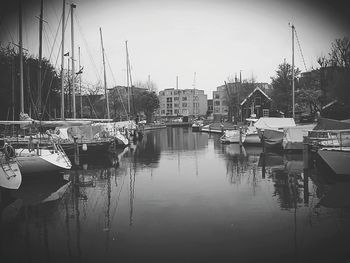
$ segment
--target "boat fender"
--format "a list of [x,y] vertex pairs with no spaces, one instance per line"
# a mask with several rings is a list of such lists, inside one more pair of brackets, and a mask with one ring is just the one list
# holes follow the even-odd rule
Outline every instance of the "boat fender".
[[87,144],[83,144],[82,146],[82,150],[85,151],[87,151]]
[[5,144],[4,149],[5,156],[8,158],[14,158],[16,155],[14,148],[10,145],[9,144]]

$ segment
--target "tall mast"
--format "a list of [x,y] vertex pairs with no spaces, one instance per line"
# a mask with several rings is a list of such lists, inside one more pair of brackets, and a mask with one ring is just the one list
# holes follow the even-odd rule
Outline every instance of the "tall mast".
[[73,11],[75,7],[76,9],[76,5],[72,3],[71,6],[71,41],[72,63],[72,95],[73,113],[73,118],[76,118],[76,112],[75,95],[75,68],[74,49],[74,29],[73,16],[74,18]]
[[196,98],[195,94],[196,96],[196,72],[194,72],[193,87],[194,94],[193,95],[193,114],[194,116],[197,112],[196,110],[197,106],[196,108],[197,105],[195,101]]
[[125,41],[126,49],[126,59],[127,75],[127,85],[128,101],[128,114],[130,117],[130,94],[129,77],[129,62],[128,51],[127,42],[129,41]]
[[65,22],[65,0],[63,0],[63,4],[62,19],[62,41],[61,46],[62,44],[61,57],[61,120],[64,120],[64,110],[65,112],[64,105],[64,78],[63,74],[64,64],[64,40]]
[[103,60],[104,76],[104,86],[106,101],[107,114],[107,118],[110,119],[109,102],[107,89],[106,74],[105,66],[105,62],[104,47],[103,45],[102,30],[100,26],[100,35],[101,39],[102,53]]
[[80,101],[80,118],[84,117],[83,116],[82,98],[81,85],[81,75],[82,71],[81,67],[80,52],[80,46],[78,47],[79,57],[79,82],[80,82],[79,85]]
[[40,116],[41,112],[41,97],[42,81],[41,77],[42,77],[42,39],[43,19],[43,0],[41,0],[40,8],[39,27],[39,49],[38,74],[38,113],[41,119],[42,116]]
[[20,74],[20,102],[21,108],[20,106],[21,113],[24,113],[24,100],[23,81],[23,51],[22,32],[22,0],[19,0],[19,56],[20,62],[19,60]]
[[295,28],[293,24],[292,25],[292,117],[295,118],[295,96],[294,78],[294,32]]

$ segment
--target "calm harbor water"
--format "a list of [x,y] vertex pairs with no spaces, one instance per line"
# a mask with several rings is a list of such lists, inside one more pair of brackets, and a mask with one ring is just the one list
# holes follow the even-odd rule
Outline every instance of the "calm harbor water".
[[119,154],[119,162],[112,158],[103,157],[82,164],[80,168],[65,173],[26,178],[18,191],[2,191],[1,213],[0,262],[243,262],[350,262],[350,183],[326,179],[312,172],[303,170],[303,157],[297,154],[263,153],[260,147],[247,147],[241,148],[237,145],[221,145],[218,136],[205,133],[194,133],[188,128],[169,128],[147,132],[141,142]]

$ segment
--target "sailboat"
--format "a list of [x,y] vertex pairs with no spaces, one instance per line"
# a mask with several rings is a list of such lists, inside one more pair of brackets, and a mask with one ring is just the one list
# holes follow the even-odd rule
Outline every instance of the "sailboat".
[[17,189],[19,188],[21,184],[22,178],[20,170],[16,161],[16,157],[14,151],[14,149],[9,145],[2,139],[1,138],[0,145],[0,186],[4,188],[11,189]]
[[58,144],[53,143],[50,148],[38,148],[37,150],[28,148],[24,148],[16,149],[16,158],[20,169],[23,174],[30,174],[39,173],[54,172],[62,170],[67,170],[71,169],[72,165],[70,161],[61,146]]
[[[65,153],[61,147],[53,142],[49,147],[40,147],[37,144],[37,148],[26,146],[28,147],[22,147],[15,149],[13,158],[15,158],[18,163],[18,167],[22,174],[29,174],[47,172],[56,171],[64,169],[71,169],[71,164]],[[24,112],[24,105],[23,82],[23,63],[22,40],[22,11],[20,5],[19,16],[19,32],[20,70],[20,96],[21,106],[20,121],[10,121],[0,122],[0,124],[11,125],[19,124],[22,125],[31,125],[36,123],[36,121],[32,119],[26,114]],[[41,89],[41,82],[39,84],[39,89]],[[40,14],[40,18],[42,19],[42,14]],[[39,54],[42,54],[40,49]],[[39,109],[41,112],[41,105]],[[41,48],[41,42],[39,46]],[[42,80],[39,78],[40,82]]]

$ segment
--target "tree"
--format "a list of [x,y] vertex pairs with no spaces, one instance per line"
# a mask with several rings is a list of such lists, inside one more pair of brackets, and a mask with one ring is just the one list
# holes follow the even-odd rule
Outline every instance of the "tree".
[[350,41],[349,37],[344,37],[341,39],[336,39],[331,45],[331,51],[329,55],[330,56],[329,60],[331,65],[335,67],[339,67],[343,68],[350,69]]
[[330,52],[328,55],[328,57],[324,56],[319,57],[317,60],[321,68],[319,70],[321,75],[320,78],[320,88],[323,92],[322,96],[323,104],[327,104],[327,103],[336,99],[341,102],[346,104],[350,104],[350,93],[349,89],[350,81],[350,37],[342,37],[344,38],[335,39],[331,46]]
[[[272,89],[271,96],[273,109],[281,111],[286,115],[288,115],[292,108],[292,66],[285,61],[278,66],[278,70],[276,72],[276,76],[271,78]],[[299,87],[298,88],[298,83],[296,80],[300,73],[300,70],[297,68],[294,69],[295,85],[295,91],[297,91]]]
[[[60,111],[60,77],[53,65],[47,59],[43,58],[42,63],[42,84],[40,88],[38,84],[38,59],[31,56],[27,53],[23,53],[23,74],[24,106],[25,112],[30,114],[34,118],[48,119],[52,117],[56,117],[56,113]],[[0,83],[0,119],[12,119],[12,114],[17,120],[18,118],[20,109],[19,107],[20,103],[19,80],[20,75],[19,68],[19,56],[15,49],[10,46],[5,47],[0,47],[0,70],[1,74]],[[41,90],[41,100],[42,108],[38,110],[38,93],[39,87]],[[14,106],[14,113],[12,110],[12,106]],[[38,116],[41,111],[42,116]]]
[[141,93],[135,98],[135,105],[137,105],[137,112],[139,112],[143,111],[146,116],[147,122],[152,122],[152,119],[154,111],[159,108],[159,101],[158,97],[155,92],[147,91],[145,91]]

